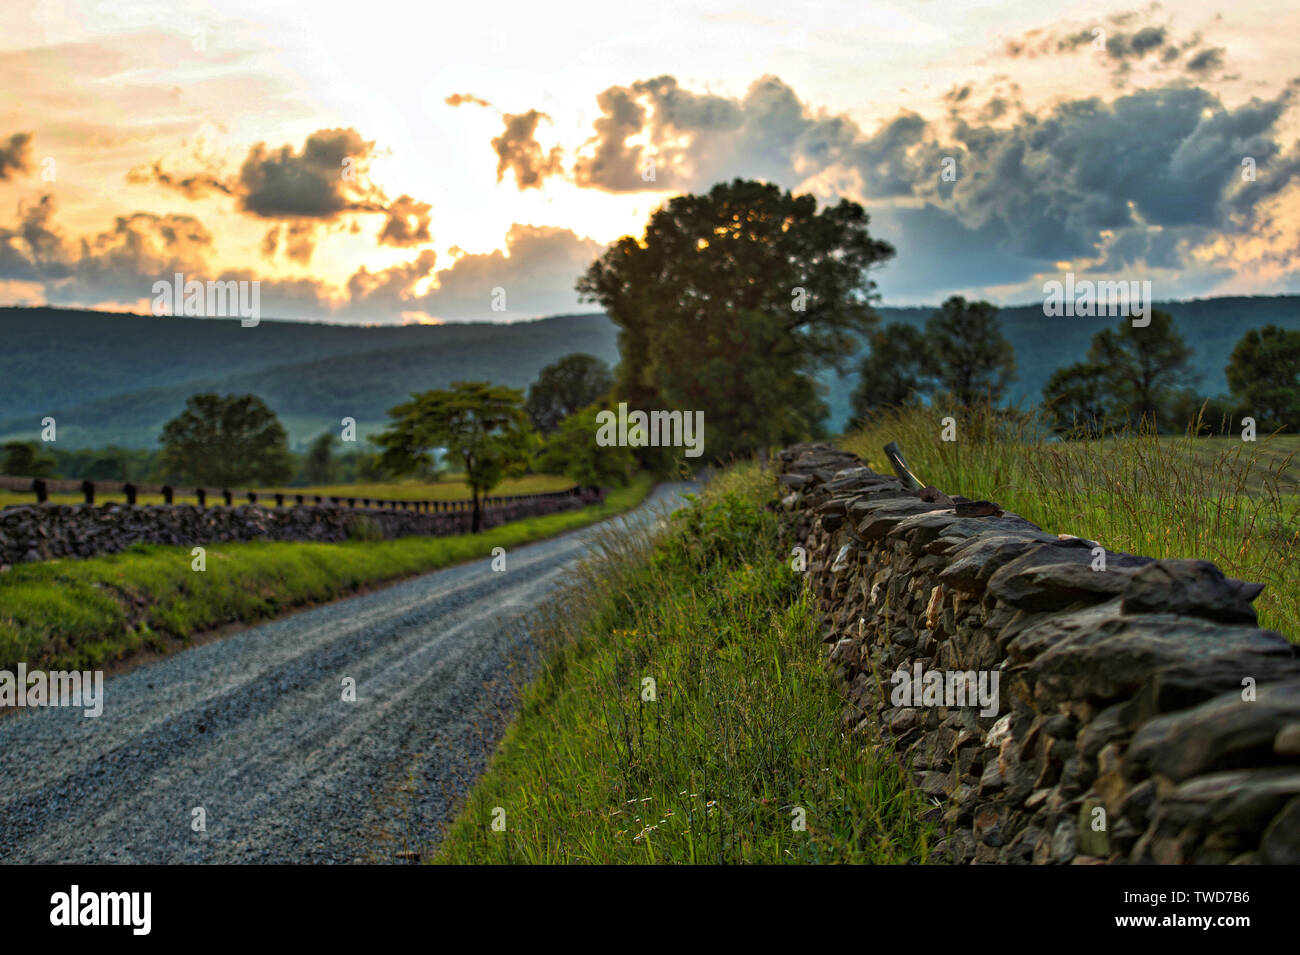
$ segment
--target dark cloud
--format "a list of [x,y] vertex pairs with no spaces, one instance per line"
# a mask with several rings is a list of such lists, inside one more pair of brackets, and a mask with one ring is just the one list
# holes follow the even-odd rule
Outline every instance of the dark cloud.
[[378,237],[378,244],[404,247],[430,242],[430,205],[405,194],[390,203],[383,190],[370,180],[369,169],[376,143],[364,140],[354,128],[317,131],[308,137],[299,151],[287,144],[271,150],[262,142],[251,147],[236,176],[225,175],[217,168],[180,175],[165,172],[160,161],[131,170],[126,178],[132,183],[154,183],[180,192],[192,200],[215,194],[236,198],[242,212],[261,218],[288,222],[284,228],[272,227],[263,239],[263,255],[273,256],[283,241],[288,256],[302,262],[310,260],[322,226],[338,222],[341,217],[357,214],[384,214],[386,219]]
[[8,140],[0,140],[0,181],[8,181],[14,173],[26,173],[30,167],[30,145],[34,135],[29,132],[18,132],[9,136]]
[[1190,73],[1205,73],[1223,68],[1223,48],[1207,48],[1202,50],[1187,61],[1186,68]]
[[1105,58],[1121,83],[1136,62],[1146,61],[1155,66],[1177,65],[1181,61],[1187,72],[1200,75],[1223,66],[1224,48],[1204,48],[1204,37],[1198,32],[1183,40],[1176,39],[1167,25],[1141,22],[1150,19],[1161,9],[1154,4],[1143,12],[1132,11],[1116,14],[1083,27],[1069,27],[1056,30],[1037,28],[1004,42],[1002,54],[1011,58],[1031,59],[1043,56],[1076,53],[1094,49],[1104,50]]
[[379,237],[379,244],[406,247],[431,242],[430,225],[431,204],[420,202],[408,195],[404,194],[390,204],[385,211],[388,217],[384,228]]
[[544,118],[549,119],[546,114],[533,109],[521,114],[505,114],[505,129],[501,136],[492,139],[492,146],[498,156],[497,181],[502,181],[507,171],[513,170],[518,189],[539,188],[546,177],[561,172],[561,150],[557,146],[546,154],[536,139],[536,131],[539,121]]

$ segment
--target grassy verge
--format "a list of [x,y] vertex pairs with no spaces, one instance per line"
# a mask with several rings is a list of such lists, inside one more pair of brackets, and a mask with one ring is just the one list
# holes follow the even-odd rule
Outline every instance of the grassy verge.
[[18,565],[0,576],[0,669],[24,660],[31,667],[74,669],[101,666],[141,649],[167,651],[195,633],[234,622],[263,620],[297,607],[331,600],[367,586],[485,556],[496,546],[509,548],[572,530],[628,510],[645,499],[653,481],[640,475],[629,487],[613,490],[599,506],[515,521],[476,535],[335,543],[255,542],[207,545],[205,573],[191,569],[191,548],[138,544],[121,553],[83,560],[60,560]]
[[918,477],[948,493],[991,499],[1053,533],[1067,533],[1093,539],[1114,550],[1155,557],[1210,559],[1229,575],[1268,585],[1256,604],[1261,624],[1300,640],[1300,579],[1293,570],[1300,551],[1300,475],[1294,457],[1300,445],[1293,436],[1261,437],[1255,442],[1209,437],[1174,437],[1126,431],[1101,441],[1050,441],[1029,417],[996,421],[986,414],[958,421],[956,441],[942,441],[942,412],[927,408],[885,414],[863,431],[844,438],[840,445],[866,459],[877,472],[893,473],[881,447],[897,440]]
[[518,717],[442,842],[438,861],[449,863],[655,863],[925,861],[930,837],[918,796],[907,789],[899,765],[887,755],[875,757],[836,730],[843,701],[825,665],[816,612],[800,578],[786,564],[775,518],[762,504],[772,496],[772,479],[753,465],[740,465],[715,480],[705,499],[684,510],[656,541],[644,535],[610,537],[577,586],[543,612],[536,628],[541,658],[536,680],[524,690]]

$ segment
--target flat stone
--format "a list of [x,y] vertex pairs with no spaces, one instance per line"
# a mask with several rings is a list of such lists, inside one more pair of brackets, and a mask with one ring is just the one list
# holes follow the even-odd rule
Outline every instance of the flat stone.
[[1211,561],[1163,559],[1143,567],[1128,580],[1123,595],[1122,609],[1127,613],[1154,613],[1171,612],[1199,616],[1224,622],[1256,622],[1256,615],[1251,603],[1264,589],[1264,584],[1250,583],[1227,577]]

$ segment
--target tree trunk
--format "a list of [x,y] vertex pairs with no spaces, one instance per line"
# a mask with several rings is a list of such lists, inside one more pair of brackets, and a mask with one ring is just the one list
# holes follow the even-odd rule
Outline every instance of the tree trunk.
[[482,520],[480,502],[478,487],[472,487],[472,524],[471,533],[480,533]]

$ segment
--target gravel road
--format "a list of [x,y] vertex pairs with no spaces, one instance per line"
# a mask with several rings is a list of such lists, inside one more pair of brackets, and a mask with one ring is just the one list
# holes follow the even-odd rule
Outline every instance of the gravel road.
[[[483,768],[499,736],[510,701],[510,656],[527,640],[521,616],[564,582],[574,563],[587,553],[597,526],[508,552],[506,572],[492,572],[488,559],[423,575],[375,592],[295,614],[149,663],[105,681],[103,716],[88,719],[72,707],[23,710],[0,719],[0,863],[336,863],[397,861],[399,852],[428,852],[454,801]],[[635,511],[605,524],[646,523],[672,506],[689,484],[667,484]],[[355,678],[357,702],[342,702],[343,678]],[[191,828],[198,807],[204,811],[206,832]]]

